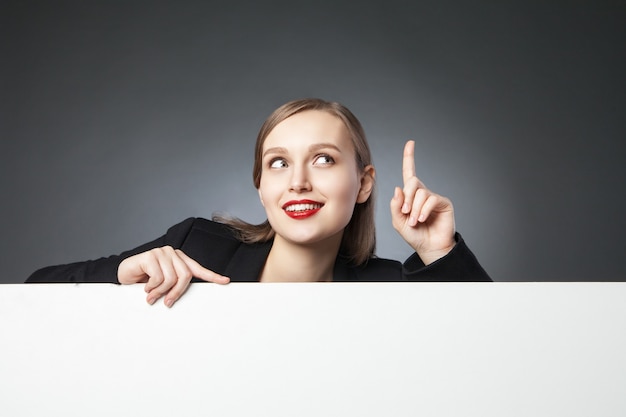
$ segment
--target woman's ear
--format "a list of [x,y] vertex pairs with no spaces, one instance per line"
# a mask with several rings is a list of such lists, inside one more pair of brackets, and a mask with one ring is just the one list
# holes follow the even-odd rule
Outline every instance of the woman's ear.
[[359,191],[356,202],[359,203],[365,203],[371,195],[375,182],[375,169],[373,165],[367,165],[364,169],[361,178],[361,183]]
[[264,203],[262,195],[260,188],[258,190],[260,201],[263,207],[264,207]]

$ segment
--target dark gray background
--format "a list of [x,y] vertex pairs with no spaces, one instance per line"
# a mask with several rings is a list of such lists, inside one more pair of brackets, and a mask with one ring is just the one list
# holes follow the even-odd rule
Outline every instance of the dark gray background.
[[388,205],[394,186],[400,184],[401,147],[408,137],[417,140],[417,173],[432,189],[451,198],[456,208],[457,227],[493,278],[498,281],[625,280],[624,253],[624,139],[625,9],[623,1],[528,2],[399,1],[361,2],[151,2],[54,2],[4,1],[1,9],[2,75],[0,106],[2,221],[1,282],[21,283],[33,270],[51,264],[72,262],[117,253],[161,235],[169,226],[189,216],[209,217],[214,211],[226,211],[253,222],[265,219],[251,180],[252,146],[262,121],[277,106],[296,97],[315,96],[345,103],[362,121],[370,139],[378,172],[378,255],[403,260],[411,251],[391,227]]

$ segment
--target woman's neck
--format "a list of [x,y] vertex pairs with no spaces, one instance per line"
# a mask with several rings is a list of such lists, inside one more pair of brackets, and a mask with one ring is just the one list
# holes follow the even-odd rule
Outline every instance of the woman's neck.
[[333,270],[341,241],[341,235],[340,238],[309,245],[294,244],[276,236],[259,280],[263,282],[328,282],[333,280]]

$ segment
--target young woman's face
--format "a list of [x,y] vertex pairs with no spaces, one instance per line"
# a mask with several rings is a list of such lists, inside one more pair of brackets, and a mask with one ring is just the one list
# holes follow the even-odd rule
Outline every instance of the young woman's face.
[[267,136],[263,145],[262,170],[259,193],[270,223],[276,233],[276,238],[299,244],[314,244],[327,241],[340,242],[343,231],[350,220],[356,203],[367,201],[371,188],[370,179],[357,169],[354,147],[347,129],[342,120],[324,111],[309,110],[294,115],[279,123]]

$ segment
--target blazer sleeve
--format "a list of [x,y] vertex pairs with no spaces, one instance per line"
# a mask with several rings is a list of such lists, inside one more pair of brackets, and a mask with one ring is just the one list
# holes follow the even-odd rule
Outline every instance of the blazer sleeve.
[[195,218],[188,218],[180,223],[169,228],[165,235],[135,248],[121,253],[117,255],[92,260],[61,265],[49,266],[38,270],[31,274],[25,283],[114,283],[119,284],[117,276],[117,271],[120,263],[125,259],[129,257],[155,248],[169,245],[175,248],[180,248],[187,236],[194,222]]
[[459,282],[491,282],[492,280],[480,264],[463,239],[460,234],[456,233],[455,238],[457,242],[454,248],[445,256],[426,266],[416,253],[409,257],[402,266],[402,279],[408,281]]

